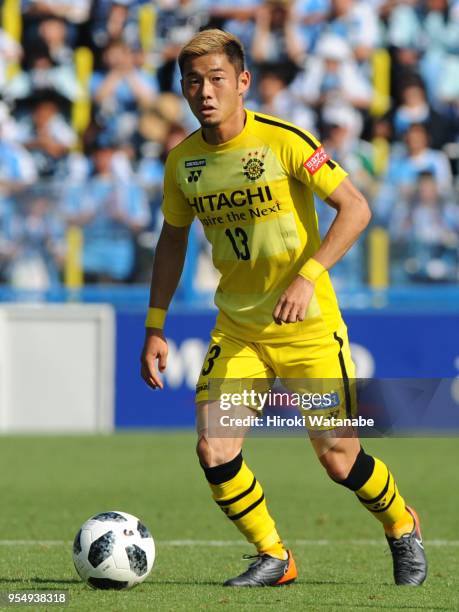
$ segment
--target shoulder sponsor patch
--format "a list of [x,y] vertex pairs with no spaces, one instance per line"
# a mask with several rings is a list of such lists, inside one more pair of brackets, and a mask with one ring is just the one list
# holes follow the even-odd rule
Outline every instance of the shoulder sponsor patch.
[[185,168],[193,168],[206,166],[206,160],[204,159],[198,159],[194,160],[191,160],[185,161]]
[[316,173],[328,160],[329,162],[329,157],[325,150],[323,146],[321,146],[302,164],[308,171],[312,175]]

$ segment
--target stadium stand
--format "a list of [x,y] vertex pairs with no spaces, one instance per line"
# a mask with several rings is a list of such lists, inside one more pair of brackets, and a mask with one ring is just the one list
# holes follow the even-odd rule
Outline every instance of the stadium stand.
[[[62,1],[4,0],[1,10],[0,55],[0,282],[7,286],[35,289],[93,283],[133,284],[147,282],[159,226],[163,164],[168,151],[197,126],[181,98],[176,58],[181,45],[200,29],[209,25],[223,27],[240,36],[246,45],[255,81],[246,106],[290,120],[320,136],[329,151],[350,173],[373,207],[373,222],[366,235],[334,269],[333,278],[338,287],[401,286],[417,283],[459,283],[459,167],[459,2],[455,0],[370,0],[238,0],[227,4],[210,0],[82,0]],[[181,291],[189,302],[210,294],[216,280],[209,264],[210,255],[200,228],[194,227]],[[333,216],[331,208],[317,202],[320,227],[325,232]]]

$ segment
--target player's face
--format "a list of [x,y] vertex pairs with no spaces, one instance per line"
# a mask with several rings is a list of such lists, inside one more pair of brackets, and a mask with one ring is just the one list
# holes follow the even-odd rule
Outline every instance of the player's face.
[[217,53],[193,58],[185,63],[182,84],[183,93],[193,113],[204,128],[219,127],[234,115],[242,106],[242,96],[248,88],[250,83],[250,76],[247,70],[238,75],[233,65],[225,55]]

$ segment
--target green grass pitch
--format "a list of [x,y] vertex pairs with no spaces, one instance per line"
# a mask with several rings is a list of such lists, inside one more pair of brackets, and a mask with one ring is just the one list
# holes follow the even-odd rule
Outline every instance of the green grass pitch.
[[[384,459],[394,472],[403,495],[420,511],[430,566],[429,580],[422,588],[396,587],[392,584],[391,559],[379,525],[356,501],[351,493],[329,481],[305,440],[298,438],[252,438],[246,442],[245,458],[263,485],[270,509],[282,534],[294,551],[300,576],[295,585],[274,589],[233,590],[220,587],[221,581],[241,571],[247,564],[240,556],[253,551],[210,499],[209,491],[195,457],[193,433],[159,432],[88,437],[2,437],[0,441],[1,488],[0,549],[0,590],[37,589],[69,589],[70,609],[107,611],[178,610],[374,610],[459,610],[459,489],[458,484],[459,446],[457,438],[365,440],[365,449]],[[93,591],[80,582],[73,567],[70,543],[81,523],[96,512],[118,508],[141,517],[153,532],[158,550],[154,569],[146,582],[129,592]]]

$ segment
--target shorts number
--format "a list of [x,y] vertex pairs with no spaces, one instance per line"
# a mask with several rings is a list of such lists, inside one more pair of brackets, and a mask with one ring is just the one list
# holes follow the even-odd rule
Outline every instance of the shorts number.
[[209,349],[207,357],[207,361],[205,365],[202,369],[201,375],[206,376],[211,372],[212,368],[213,369],[216,358],[220,355],[221,351],[221,347],[217,345],[214,345]]
[[237,259],[246,260],[250,260],[250,253],[248,245],[248,236],[246,232],[240,227],[236,227],[234,230],[234,237],[230,229],[226,229],[225,233],[228,237],[230,241],[236,255]]

